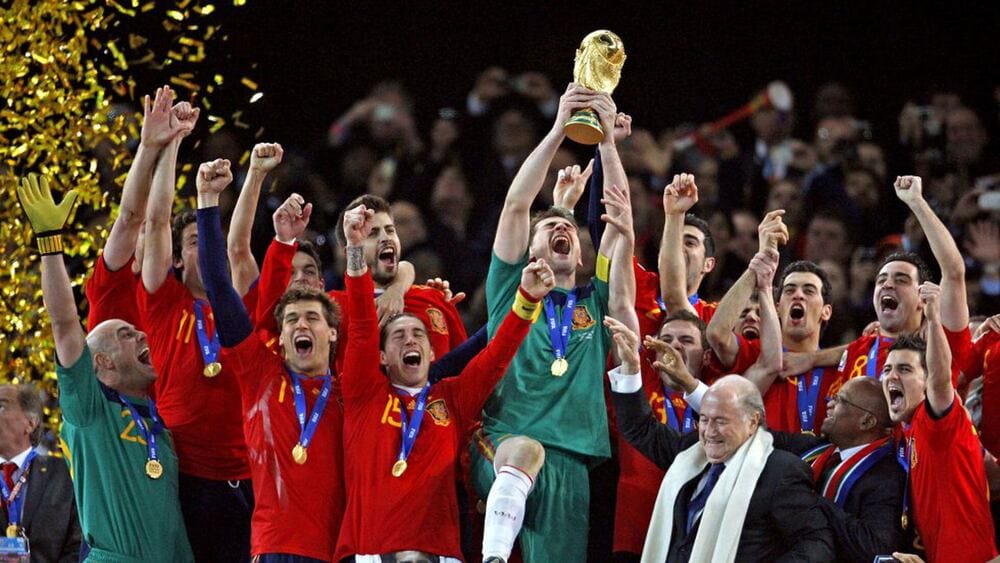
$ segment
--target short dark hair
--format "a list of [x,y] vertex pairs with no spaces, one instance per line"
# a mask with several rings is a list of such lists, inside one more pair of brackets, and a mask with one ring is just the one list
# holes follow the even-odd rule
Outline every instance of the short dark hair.
[[898,251],[890,254],[883,259],[877,270],[878,273],[889,263],[896,261],[900,261],[909,263],[915,266],[918,272],[918,284],[921,284],[931,279],[930,270],[926,262],[917,253],[906,251]]
[[388,335],[388,330],[391,324],[400,319],[408,317],[413,318],[421,322],[422,326],[424,323],[420,318],[413,314],[405,311],[391,315],[380,329],[380,350],[384,350],[386,339]]
[[334,328],[338,327],[341,317],[341,313],[339,305],[330,298],[326,293],[321,290],[310,287],[295,286],[288,289],[283,295],[279,301],[275,309],[275,318],[280,332],[283,325],[283,315],[286,307],[290,304],[302,301],[312,301],[320,303],[323,311],[324,317],[330,327]]
[[897,350],[909,350],[917,352],[920,358],[921,366],[926,373],[927,369],[926,356],[927,345],[925,340],[917,334],[904,334],[899,337],[890,345],[889,352]]
[[657,337],[661,329],[670,322],[679,321],[687,322],[695,326],[699,332],[703,349],[709,349],[709,344],[706,333],[706,323],[699,317],[690,311],[684,309],[671,313],[664,318],[657,332]]
[[194,210],[186,210],[176,215],[173,220],[171,228],[172,242],[172,250],[174,262],[180,260],[183,246],[182,234],[184,230],[189,224],[196,223],[197,216]]
[[315,244],[307,240],[299,240],[298,243],[297,252],[305,253],[313,259],[318,269],[322,272],[322,261],[318,250]]
[[563,208],[553,206],[548,209],[535,213],[530,220],[529,237],[529,241],[533,238],[538,224],[545,219],[556,217],[566,219],[578,229],[579,227],[571,211]]
[[684,220],[684,226],[690,225],[693,226],[702,232],[704,236],[705,257],[714,257],[716,250],[716,246],[709,224],[704,220],[692,213],[686,213]]
[[369,194],[365,194],[354,199],[346,205],[339,215],[335,231],[338,240],[341,246],[345,247],[347,242],[343,232],[344,216],[346,212],[362,205],[376,213],[386,213],[391,215],[390,203],[385,199],[379,196]]
[[790,263],[782,272],[779,285],[775,290],[778,294],[775,299],[778,300],[786,279],[788,275],[798,272],[810,273],[815,275],[821,280],[821,294],[824,305],[830,304],[832,299],[831,295],[832,291],[827,273],[814,262],[805,260],[801,260]]

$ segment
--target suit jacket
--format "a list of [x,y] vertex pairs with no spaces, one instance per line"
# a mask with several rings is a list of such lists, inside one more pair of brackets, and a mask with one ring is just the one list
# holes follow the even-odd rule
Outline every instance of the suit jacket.
[[[797,457],[785,451],[775,450],[768,458],[751,497],[741,534],[736,559],[741,562],[804,561],[819,562],[834,560],[834,541],[819,498],[814,491],[808,466]],[[640,391],[635,393],[612,393],[619,429],[629,443],[660,467],[666,470],[680,451],[696,445],[698,438],[696,431],[683,435],[654,419],[643,395]],[[667,562],[685,563],[689,560],[699,525],[695,525],[690,534],[685,531],[689,503],[700,479],[700,475],[683,486],[674,507],[673,529]]]
[[[906,485],[906,476],[896,459],[896,455],[889,455],[879,460],[862,475],[850,490],[843,508],[824,498],[822,504],[835,536],[838,562],[871,562],[876,555],[887,555],[897,551],[913,551],[905,547],[905,538],[901,523],[903,497]],[[773,432],[775,446],[799,455],[826,441],[813,435]],[[817,490],[822,484],[816,483]]]
[[[32,563],[75,563],[78,559],[81,535],[73,489],[68,467],[64,459],[40,455],[31,463],[26,484],[27,490],[21,520],[29,541]],[[0,529],[5,529],[9,522],[6,510],[0,510]]]

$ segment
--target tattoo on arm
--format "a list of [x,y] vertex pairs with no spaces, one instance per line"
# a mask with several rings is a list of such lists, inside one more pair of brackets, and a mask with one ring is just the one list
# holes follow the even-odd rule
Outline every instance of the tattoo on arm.
[[346,251],[347,253],[347,269],[351,271],[358,271],[363,270],[366,264],[364,257],[364,247],[347,247]]

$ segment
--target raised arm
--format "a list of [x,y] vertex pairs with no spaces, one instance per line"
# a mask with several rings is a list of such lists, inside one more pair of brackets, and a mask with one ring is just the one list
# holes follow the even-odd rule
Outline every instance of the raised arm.
[[228,348],[235,347],[251,335],[253,327],[250,317],[240,297],[233,287],[226,266],[225,247],[218,207],[219,195],[231,182],[233,177],[228,160],[219,159],[201,164],[197,173],[197,197],[198,255],[200,272],[208,299],[212,307],[221,345]]
[[[597,112],[601,125],[606,134],[598,146],[598,151],[602,164],[602,190],[604,197],[601,202],[606,204],[610,189],[614,186],[624,189],[628,196],[628,180],[617,149],[617,139],[631,133],[631,118],[623,113],[618,113],[616,105],[610,96],[602,93],[591,104],[593,110]],[[618,229],[605,229],[599,242],[595,241],[598,246],[598,255],[611,258],[622,232]],[[632,262],[632,257],[630,253],[627,261]],[[631,228],[631,211],[629,211]]]
[[926,357],[927,373],[926,393],[928,404],[934,415],[941,416],[953,405],[955,396],[951,376],[951,351],[943,328],[941,305],[943,298],[943,291],[941,287],[930,282],[924,282],[919,288],[919,296],[924,305],[924,315],[926,319],[927,343]]
[[635,237],[633,228],[630,195],[627,187],[622,188],[615,185],[606,190],[604,202],[608,212],[601,218],[612,228],[605,229],[605,239],[612,230],[617,232],[617,242],[612,252],[609,274],[609,315],[621,319],[635,319],[635,324],[628,327],[639,330],[634,306],[636,293],[635,271],[633,265],[633,259]]
[[44,306],[49,315],[58,359],[63,366],[73,366],[80,357],[85,345],[85,334],[81,325],[69,278],[63,259],[63,247],[62,234],[71,214],[78,194],[75,190],[67,191],[58,207],[54,202],[47,179],[31,173],[27,178],[23,178],[17,193],[21,205],[35,233],[36,243],[41,254],[41,280]]
[[243,187],[239,194],[232,216],[227,241],[227,248],[233,284],[241,296],[246,294],[254,280],[258,278],[260,271],[251,252],[251,234],[261,189],[267,174],[282,162],[283,152],[281,145],[274,143],[262,143],[255,145],[251,153],[250,164]]
[[658,264],[661,297],[667,310],[663,313],[685,310],[695,314],[693,306],[688,302],[687,269],[683,253],[684,243],[683,231],[685,216],[698,201],[698,191],[693,175],[687,174],[674,175],[673,182],[664,188],[663,205],[665,220],[659,253]]
[[897,197],[906,204],[913,213],[927,238],[930,248],[942,271],[940,312],[942,325],[949,331],[956,332],[965,329],[969,323],[969,315],[965,283],[965,265],[961,253],[946,226],[937,216],[922,195],[922,182],[920,177],[914,176],[896,177],[894,187]]
[[138,235],[145,217],[153,171],[162,150],[177,136],[185,136],[194,128],[200,110],[191,109],[187,119],[182,120],[177,118],[170,107],[174,94],[168,85],[157,89],[154,100],[145,95],[143,102],[144,115],[139,144],[126,178],[117,216],[113,224],[103,251],[103,260],[109,271],[117,271],[126,265],[135,252]]
[[151,192],[147,203],[146,228],[141,274],[142,282],[148,293],[153,294],[162,286],[172,264],[171,213],[174,200],[175,184],[175,171],[180,140],[175,137],[161,153],[154,172]]
[[[706,332],[710,346],[724,366],[729,367],[733,365],[739,348],[738,341],[733,331],[738,321],[740,314],[745,307],[757,285],[757,275],[749,268],[728,291],[720,302],[713,317],[709,323]],[[778,245],[787,243],[788,237],[787,227],[782,220],[783,210],[776,210],[768,213],[758,227],[760,252],[765,252],[769,249],[777,253]]]
[[393,280],[375,300],[380,328],[393,316],[403,312],[405,304],[405,295],[413,285],[415,280],[415,269],[410,262],[401,259],[397,266],[397,274]]
[[751,261],[749,270],[754,271],[760,311],[760,336],[761,352],[757,360],[743,375],[756,384],[762,395],[768,390],[781,371],[782,361],[782,336],[780,324],[774,302],[773,280],[777,268],[779,256],[777,250],[770,248],[763,252],[759,252]]
[[522,258],[528,246],[530,225],[530,206],[541,189],[547,171],[556,152],[565,137],[563,126],[574,110],[589,107],[596,94],[590,90],[571,83],[560,99],[559,108],[553,126],[540,143],[529,155],[517,173],[508,191],[500,217],[493,249],[498,258],[507,263],[515,263]]

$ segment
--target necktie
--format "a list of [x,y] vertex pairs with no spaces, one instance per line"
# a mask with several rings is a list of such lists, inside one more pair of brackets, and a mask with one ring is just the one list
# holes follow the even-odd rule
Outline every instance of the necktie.
[[[12,462],[6,462],[0,465],[0,469],[2,469],[2,475],[8,491],[12,490],[14,485],[13,482],[13,476],[17,469],[17,465]],[[6,495],[2,495],[2,504],[6,507],[7,501]]]
[[842,461],[842,459],[839,451],[835,451],[827,460],[823,467],[817,484],[820,488],[820,492],[822,493],[822,489],[826,484],[836,468]]
[[689,505],[687,523],[687,531],[689,534],[703,509],[712,490],[716,484],[721,473],[725,467],[722,463],[710,465],[710,467],[704,485],[699,493],[693,497]]

